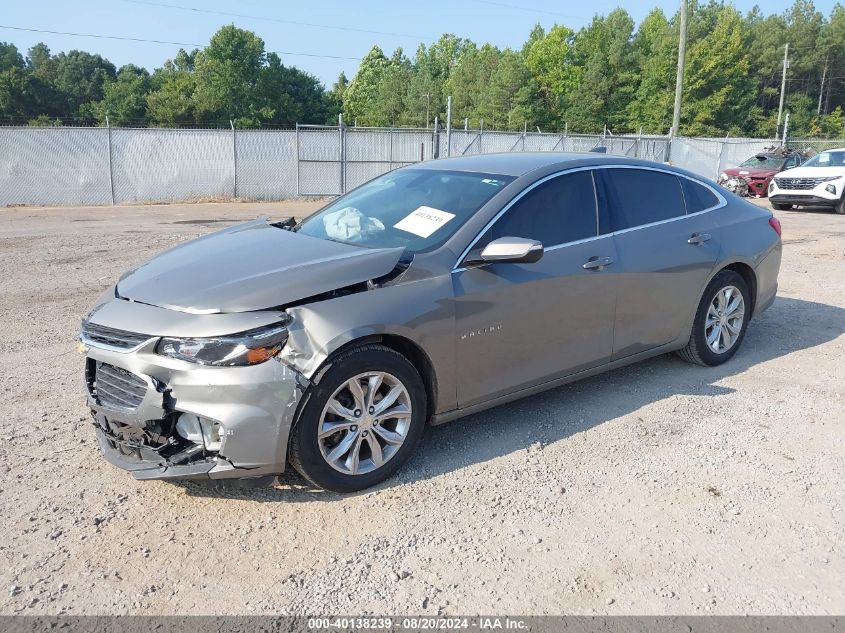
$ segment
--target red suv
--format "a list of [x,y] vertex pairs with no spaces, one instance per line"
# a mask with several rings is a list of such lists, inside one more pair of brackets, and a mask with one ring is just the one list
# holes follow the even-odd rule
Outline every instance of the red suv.
[[[791,153],[763,152],[755,155],[741,163],[738,167],[726,169],[719,177],[717,183],[739,194],[757,197],[767,197],[769,184],[774,176],[779,172],[799,166],[805,158],[799,153]],[[743,184],[742,180],[747,186],[747,191]]]

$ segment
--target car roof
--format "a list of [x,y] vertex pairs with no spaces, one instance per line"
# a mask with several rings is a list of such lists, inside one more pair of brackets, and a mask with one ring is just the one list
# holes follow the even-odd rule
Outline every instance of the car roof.
[[497,153],[434,159],[408,166],[412,169],[424,169],[462,171],[513,176],[517,177],[538,169],[559,166],[563,168],[583,166],[594,166],[610,164],[626,164],[642,166],[655,166],[654,162],[611,155],[595,153],[531,152],[516,152],[512,153]]

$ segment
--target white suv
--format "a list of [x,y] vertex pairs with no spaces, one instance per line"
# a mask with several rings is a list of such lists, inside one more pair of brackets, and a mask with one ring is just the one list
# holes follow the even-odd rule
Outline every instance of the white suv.
[[777,210],[788,210],[794,205],[832,208],[837,214],[845,214],[845,148],[824,151],[813,157],[800,166],[780,173],[773,179],[769,186],[769,199],[773,208]]

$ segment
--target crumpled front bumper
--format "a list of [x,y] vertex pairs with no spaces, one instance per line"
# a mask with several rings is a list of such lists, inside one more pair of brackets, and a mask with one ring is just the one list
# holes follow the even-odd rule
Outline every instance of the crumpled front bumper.
[[[284,472],[288,438],[299,400],[307,382],[299,373],[275,359],[250,367],[209,367],[161,356],[154,351],[158,339],[152,339],[130,352],[89,346],[86,351],[86,376],[87,402],[94,418],[96,435],[102,454],[111,464],[128,471],[137,479],[222,479],[263,477]],[[143,438],[156,425],[167,427],[181,413],[188,413],[219,423],[224,430],[220,450],[212,452],[174,436],[181,443],[175,448],[152,444]],[[143,398],[135,408],[118,407],[98,398],[95,386],[89,377],[90,367],[100,362],[125,370],[148,383]]]

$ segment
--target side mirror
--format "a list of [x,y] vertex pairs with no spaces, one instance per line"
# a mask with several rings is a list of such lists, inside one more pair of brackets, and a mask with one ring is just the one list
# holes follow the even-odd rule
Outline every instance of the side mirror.
[[516,237],[503,237],[492,241],[477,256],[470,259],[467,264],[500,263],[534,263],[540,260],[545,252],[542,243],[536,240]]

